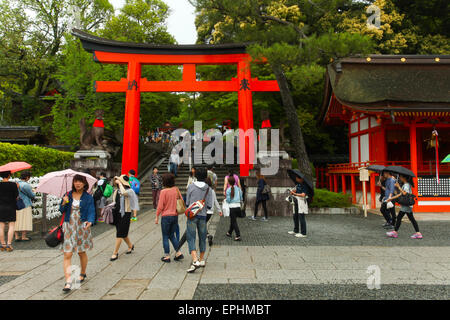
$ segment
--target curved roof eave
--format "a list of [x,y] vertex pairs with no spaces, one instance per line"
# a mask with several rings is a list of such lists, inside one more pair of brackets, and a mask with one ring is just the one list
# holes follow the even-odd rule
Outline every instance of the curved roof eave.
[[246,49],[249,43],[220,44],[216,45],[209,45],[205,44],[199,45],[179,45],[157,44],[149,44],[129,42],[124,42],[106,39],[95,36],[77,29],[73,29],[71,33],[73,36],[78,37],[81,41],[84,49],[89,52],[97,51],[118,53],[141,54],[168,54],[175,55],[224,54],[239,54],[246,53]]

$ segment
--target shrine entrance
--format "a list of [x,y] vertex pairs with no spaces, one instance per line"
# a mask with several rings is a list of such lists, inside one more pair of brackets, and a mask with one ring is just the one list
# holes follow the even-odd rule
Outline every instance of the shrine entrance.
[[[246,52],[246,44],[206,45],[163,45],[143,44],[113,41],[97,37],[81,31],[73,29],[72,34],[80,39],[84,49],[93,54],[94,62],[110,64],[126,64],[128,68],[127,78],[119,81],[95,81],[94,86],[96,92],[122,92],[126,93],[122,167],[122,174],[126,173],[131,169],[138,170],[140,107],[141,92],[238,92],[239,128],[245,132],[253,127],[253,115],[252,92],[279,92],[279,87],[276,80],[260,81],[256,78],[252,78],[250,69],[251,57]],[[183,76],[182,81],[149,81],[145,78],[141,78],[141,69],[142,65],[183,65]],[[196,65],[223,65],[225,64],[237,65],[237,78],[233,78],[229,81],[196,81]],[[254,141],[254,134],[246,137],[240,135],[239,145],[245,147],[240,149],[240,176],[248,176],[255,158]]]

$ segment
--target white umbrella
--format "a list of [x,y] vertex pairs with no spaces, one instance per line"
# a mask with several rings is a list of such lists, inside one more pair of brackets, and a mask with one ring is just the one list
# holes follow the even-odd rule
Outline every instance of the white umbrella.
[[50,194],[61,198],[68,192],[72,190],[73,179],[75,175],[80,175],[85,177],[89,185],[88,192],[91,193],[93,187],[97,181],[97,179],[88,174],[79,172],[69,169],[61,171],[51,172],[45,175],[41,178],[39,183],[36,189],[36,192]]

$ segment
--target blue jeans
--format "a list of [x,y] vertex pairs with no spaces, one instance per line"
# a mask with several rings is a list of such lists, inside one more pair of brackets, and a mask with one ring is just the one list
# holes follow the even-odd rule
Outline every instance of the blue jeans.
[[198,230],[200,252],[202,253],[206,251],[206,237],[207,233],[206,222],[206,217],[199,217],[195,216],[193,220],[189,219],[188,218],[187,223],[186,235],[189,249],[189,252],[196,251],[196,234]]
[[162,241],[163,243],[164,252],[167,256],[168,255],[170,254],[170,250],[169,239],[175,250],[176,250],[178,246],[178,241],[175,235],[176,229],[178,225],[178,216],[165,216],[161,218]]
[[170,172],[174,174],[176,177],[177,175],[177,165],[174,163],[170,163]]

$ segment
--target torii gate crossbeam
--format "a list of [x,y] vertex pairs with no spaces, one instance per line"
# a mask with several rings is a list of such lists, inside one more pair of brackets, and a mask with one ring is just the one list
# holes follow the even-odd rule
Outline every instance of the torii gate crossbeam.
[[[79,37],[86,51],[93,53],[93,58],[95,62],[110,64],[126,64],[128,68],[127,78],[119,81],[94,81],[95,92],[126,92],[126,98],[122,166],[122,173],[126,173],[131,169],[138,170],[139,131],[140,115],[140,92],[237,92],[239,107],[239,128],[245,132],[249,129],[253,129],[253,117],[252,92],[279,92],[279,87],[276,80],[261,81],[256,78],[252,78],[250,69],[251,57],[245,52],[247,47],[243,44],[219,45],[149,45],[112,41],[96,37],[78,30],[73,30],[72,34]],[[237,65],[237,78],[233,78],[229,81],[196,81],[196,65],[233,64]],[[141,69],[143,65],[183,65],[183,76],[182,81],[149,81],[141,76]],[[246,140],[242,134],[239,138],[240,147],[240,176],[248,176],[255,158],[254,141],[255,137],[251,135]]]

